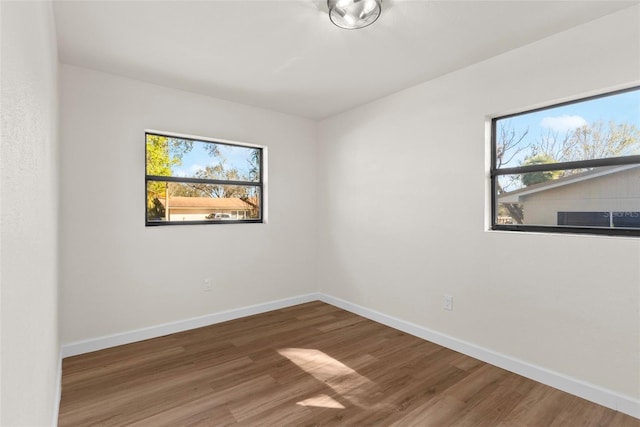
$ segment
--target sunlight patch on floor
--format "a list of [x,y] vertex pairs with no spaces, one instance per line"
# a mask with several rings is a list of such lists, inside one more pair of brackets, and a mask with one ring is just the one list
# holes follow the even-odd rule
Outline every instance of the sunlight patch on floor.
[[345,407],[337,401],[329,396],[325,394],[321,394],[296,403],[297,405],[304,406],[308,406],[326,408],[341,409],[345,409]]
[[278,353],[288,359],[300,368],[335,391],[342,397],[348,400],[355,405],[363,407],[369,406],[367,401],[376,387],[374,383],[348,366],[323,352],[315,349],[295,348],[278,349]]

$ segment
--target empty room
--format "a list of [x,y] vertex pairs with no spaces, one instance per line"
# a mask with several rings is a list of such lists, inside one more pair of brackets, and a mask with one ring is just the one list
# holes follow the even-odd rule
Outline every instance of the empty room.
[[1,37],[0,264],[0,426],[292,426],[315,425],[384,426],[640,426],[640,1],[329,0],[125,1],[0,0]]

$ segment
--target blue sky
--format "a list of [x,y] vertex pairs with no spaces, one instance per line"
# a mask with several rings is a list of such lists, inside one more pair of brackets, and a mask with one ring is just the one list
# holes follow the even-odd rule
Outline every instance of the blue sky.
[[[556,132],[561,136],[581,126],[591,124],[600,121],[633,124],[640,129],[640,88],[633,91],[562,106],[500,120],[498,124],[508,124],[519,136],[528,129],[529,133],[520,145],[526,145],[546,135],[550,130]],[[513,159],[507,166],[517,166],[528,155],[526,151]]]
[[211,143],[200,141],[193,141],[193,149],[182,157],[182,165],[172,168],[172,176],[193,177],[198,170],[202,170],[207,166],[214,166],[220,163],[223,159],[225,170],[236,169],[242,175],[248,177],[249,173],[250,165],[249,161],[254,149],[229,145],[217,144],[220,153],[220,157],[213,157],[205,148]]

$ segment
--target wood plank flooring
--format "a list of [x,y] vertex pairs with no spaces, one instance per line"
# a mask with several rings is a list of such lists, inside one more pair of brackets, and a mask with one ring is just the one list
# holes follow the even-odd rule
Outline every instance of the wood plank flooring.
[[59,419],[59,426],[220,426],[231,425],[254,426],[378,425],[385,426],[480,426],[495,427],[518,426],[640,426],[640,420],[619,413],[323,303],[314,302],[189,331],[64,359],[62,381],[62,396]]

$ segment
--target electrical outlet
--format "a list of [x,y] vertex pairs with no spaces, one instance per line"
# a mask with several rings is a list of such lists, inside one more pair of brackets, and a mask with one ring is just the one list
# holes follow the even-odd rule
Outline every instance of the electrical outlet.
[[445,294],[444,296],[443,294],[442,305],[444,310],[451,311],[453,310],[453,296]]
[[202,290],[206,292],[207,291],[211,291],[213,287],[212,282],[210,278],[205,278],[203,281],[202,286]]

